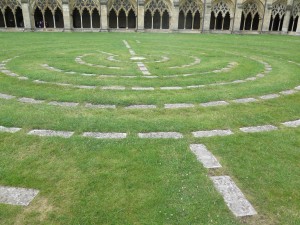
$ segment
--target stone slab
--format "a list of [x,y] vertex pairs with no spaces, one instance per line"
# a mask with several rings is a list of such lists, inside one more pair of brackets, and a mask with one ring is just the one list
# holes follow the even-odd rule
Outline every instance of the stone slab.
[[197,88],[201,88],[206,86],[204,85],[190,85],[192,86],[188,86],[186,87],[192,89]]
[[232,102],[239,103],[245,103],[254,102],[258,100],[254,98],[240,98],[242,99],[238,99],[232,100]]
[[15,205],[28,206],[30,203],[36,196],[39,192],[38,190],[32,189],[20,188],[12,187],[0,186],[0,203]]
[[233,134],[234,133],[230,130],[211,130],[209,131],[200,131],[192,132],[193,136],[196,137],[205,137],[222,136],[228,136]]
[[157,108],[157,106],[155,105],[131,105],[124,108],[127,109],[150,109]]
[[267,94],[269,95],[265,95],[258,97],[261,99],[265,100],[272,99],[280,97],[280,95],[278,94]]
[[166,139],[178,139],[183,138],[183,135],[181,133],[175,132],[151,132],[149,133],[138,133],[138,136],[141,138],[149,138]]
[[4,94],[0,93],[0,98],[3,99],[11,99],[15,98],[15,96]]
[[104,90],[125,90],[125,87],[123,86],[105,86],[100,89]]
[[44,137],[45,136],[54,136],[66,138],[70,138],[74,133],[75,132],[63,131],[46,130],[31,130],[31,131],[27,133],[30,135],[35,135]]
[[213,176],[209,178],[213,181],[215,187],[217,190],[223,197],[226,204],[232,212],[236,217],[240,217],[256,215],[257,213],[251,204],[245,197],[241,191],[231,179],[229,176]]
[[27,77],[21,76],[17,78],[20,80],[29,80],[29,78]]
[[293,89],[300,90],[300,86],[298,86]]
[[289,95],[297,93],[297,90],[284,90],[286,91],[281,91],[280,94],[285,95]]
[[81,135],[84,137],[90,137],[100,139],[123,139],[127,137],[127,134],[125,133],[108,133],[92,132],[85,132]]
[[13,133],[17,132],[21,130],[21,128],[9,127],[0,126],[0,132],[4,132]]
[[205,168],[218,168],[222,167],[218,161],[213,154],[209,151],[208,150],[205,145],[201,144],[191,144],[190,146],[190,150],[196,155],[197,159],[197,160],[201,162]]
[[31,98],[21,97],[23,98],[19,98],[18,101],[23,103],[38,104],[44,103],[44,100],[38,100]]
[[179,90],[184,89],[182,87],[178,87],[174,86],[175,87],[162,87],[159,89],[164,90]]
[[213,102],[200,103],[201,106],[206,107],[215,106],[228,105],[229,103],[225,101],[211,101]]
[[99,108],[100,109],[111,108],[115,109],[116,107],[116,105],[109,105],[95,104],[87,103],[85,106],[85,107],[90,108]]
[[247,133],[263,132],[268,131],[276,130],[279,129],[275,126],[271,125],[262,125],[264,126],[260,126],[244,127],[240,128],[241,131]]
[[145,90],[152,90],[150,91],[154,90],[154,87],[132,87],[132,90],[139,90],[137,91],[142,90],[140,91]]
[[291,127],[296,127],[300,126],[300,118],[299,120],[289,121],[282,123],[284,126]]
[[176,104],[166,104],[165,103],[164,108],[168,109],[183,108],[188,108],[195,107],[195,106],[194,104],[184,103],[178,103]]
[[79,103],[67,102],[63,102],[51,101],[53,102],[49,102],[48,105],[60,106],[65,107],[75,107],[79,105]]
[[92,86],[82,85],[78,85],[74,86],[74,87],[82,89],[96,89],[96,86]]

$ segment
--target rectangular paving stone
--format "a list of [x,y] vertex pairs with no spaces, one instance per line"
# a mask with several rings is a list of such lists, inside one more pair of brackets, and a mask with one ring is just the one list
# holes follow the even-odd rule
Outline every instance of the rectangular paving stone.
[[17,132],[21,130],[21,128],[9,127],[0,126],[0,132],[17,133],[15,132]]
[[254,98],[240,98],[242,99],[238,99],[232,100],[232,102],[239,103],[245,103],[254,102],[258,100]]
[[49,102],[48,105],[60,106],[65,107],[75,107],[79,105],[79,103],[69,102],[63,102],[51,101],[53,102]]
[[282,123],[284,126],[291,127],[296,127],[300,126],[300,118],[299,120],[289,121]]
[[179,103],[175,104],[166,104],[165,103],[164,108],[168,109],[183,108],[190,108],[195,106],[194,104],[184,103]]
[[268,131],[276,130],[279,129],[275,126],[271,125],[265,125],[261,126],[257,126],[247,127],[240,128],[241,131],[247,133],[263,132]]
[[169,139],[167,138],[174,139],[178,139],[183,138],[183,135],[181,133],[175,132],[152,132],[148,133],[138,133],[138,136],[141,138],[148,138],[165,139]]
[[213,154],[209,151],[208,150],[205,145],[201,144],[191,144],[190,146],[190,150],[196,155],[197,159],[197,160],[201,162],[205,168],[218,168],[222,167],[218,161]]
[[180,90],[184,88],[180,87],[162,87],[159,89],[164,90]]
[[300,86],[298,86],[293,89],[300,90]]
[[0,186],[0,203],[15,205],[28,206],[30,203],[36,196],[39,192],[39,190],[22,188],[12,187]]
[[249,216],[256,215],[257,213],[251,204],[245,197],[242,192],[231,179],[229,176],[211,176],[210,178],[213,182],[215,187],[217,190],[223,197],[226,204],[235,216],[238,217]]
[[27,77],[21,76],[17,78],[20,80],[28,80],[30,78]]
[[278,94],[267,94],[269,95],[265,95],[258,97],[261,99],[265,100],[272,99],[280,97],[280,95]]
[[204,85],[194,85],[190,86],[188,86],[186,87],[192,89],[197,88],[201,88],[206,86]]
[[143,75],[150,75],[152,74],[148,71],[142,71]]
[[209,131],[200,131],[192,132],[193,136],[196,137],[205,137],[222,136],[226,136],[231,135],[234,133],[230,130],[211,130]]
[[150,109],[157,108],[157,106],[155,105],[131,105],[124,108],[127,109]]
[[116,105],[104,105],[98,104],[94,105],[96,104],[87,103],[85,106],[85,107],[90,108],[97,108],[102,109],[111,108],[115,109],[116,107]]
[[245,80],[249,81],[252,81],[258,79],[255,77],[250,77]]
[[78,85],[74,86],[74,87],[82,89],[95,89],[96,87],[97,86],[93,86],[81,85]]
[[100,89],[107,90],[125,90],[125,87],[121,86],[105,86]]
[[4,94],[0,93],[0,98],[3,99],[11,99],[15,98],[15,96]]
[[201,106],[206,107],[215,106],[228,105],[229,103],[225,101],[211,101],[213,102],[200,103]]
[[74,133],[75,132],[63,131],[46,130],[30,130],[32,131],[28,132],[29,135],[46,136],[54,136],[66,138],[70,138]]
[[132,90],[152,90],[150,91],[154,90],[154,87],[132,87]]
[[88,137],[100,139],[123,139],[127,137],[127,134],[125,133],[109,133],[93,132],[85,132],[81,135],[84,137]]
[[24,103],[36,104],[40,104],[44,102],[44,100],[35,100],[37,99],[22,97],[24,98],[19,98],[18,101]]
[[286,91],[281,91],[280,94],[285,95],[289,95],[297,93],[297,90],[284,90]]

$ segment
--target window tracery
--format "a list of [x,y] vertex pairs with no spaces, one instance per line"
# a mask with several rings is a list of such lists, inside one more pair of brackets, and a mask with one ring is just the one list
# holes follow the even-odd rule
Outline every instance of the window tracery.
[[153,16],[156,10],[157,12],[157,9],[160,13],[162,15],[164,11],[170,12],[170,8],[168,4],[166,4],[166,2],[162,0],[150,0],[145,6],[145,11],[149,10]]
[[133,10],[136,15],[136,8],[134,3],[129,0],[114,0],[116,1],[111,1],[109,5],[110,5],[109,7],[109,11],[114,10],[115,10],[116,14],[118,15],[121,10],[125,10],[123,11],[125,12],[127,16],[128,15],[130,10]]
[[187,1],[182,1],[179,7],[179,11],[182,11],[186,16],[189,11],[193,14],[191,15],[196,15],[194,14],[198,11],[201,12],[202,10],[202,2],[197,1],[193,0],[185,0]]
[[229,12],[230,14],[230,9],[228,5],[229,4],[224,3],[226,2],[221,1],[219,2],[213,6],[212,11],[215,15],[217,18],[217,16],[221,11],[222,17],[226,17],[224,16]]
[[284,1],[277,1],[272,5],[271,18],[269,28],[270,31],[280,31],[282,30],[283,22],[286,10],[286,2]]
[[99,1],[95,0],[72,0],[70,3],[70,4],[74,10],[76,7],[78,11],[79,9],[80,14],[82,14],[85,8],[86,9],[91,13],[94,9],[97,9],[100,13],[100,5]]
[[24,27],[23,20],[22,10],[20,0],[1,0],[0,3],[0,17],[1,24],[0,26],[9,27]]

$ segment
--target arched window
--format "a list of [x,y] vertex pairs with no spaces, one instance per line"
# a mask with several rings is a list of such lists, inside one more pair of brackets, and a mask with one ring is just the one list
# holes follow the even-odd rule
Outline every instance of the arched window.
[[0,27],[5,27],[4,16],[2,12],[2,10],[0,10]]
[[256,3],[256,1],[250,0],[243,4],[242,17],[241,21],[240,30],[248,30],[253,31],[258,30],[259,27],[260,17],[259,13],[263,14],[262,13],[263,8],[261,3]]
[[63,16],[62,12],[60,8],[57,8],[55,11],[55,24],[57,28],[64,28]]
[[203,10],[202,9],[203,5],[201,1],[195,0],[184,0],[186,1],[182,1],[179,7],[179,14],[178,29],[200,29],[200,24],[201,24],[200,20],[201,20],[199,12]]
[[35,23],[36,28],[44,28],[44,22],[43,15],[40,9],[37,7],[34,13],[34,17]]
[[81,16],[79,11],[76,7],[73,11],[73,17],[72,15],[73,19],[73,27],[76,28],[81,28]]
[[[109,28],[126,28],[124,29],[132,28],[136,28],[136,4],[131,0],[111,0],[108,2],[109,14]],[[116,18],[116,22],[115,24],[115,20]]]
[[300,2],[299,2],[295,4],[293,8],[291,17],[290,19],[288,31],[296,32],[299,18],[300,14]]
[[100,28],[100,15],[97,9],[95,8],[92,13],[92,27],[95,28]]
[[230,21],[231,23],[230,14],[230,8],[228,4],[228,3],[221,1],[216,3],[215,3],[212,8],[211,17],[210,29],[217,30],[229,30],[230,28]]
[[15,14],[17,27],[21,28],[24,27],[24,22],[23,18],[22,9],[19,7],[17,7]]
[[10,7],[7,7],[5,10],[5,16],[6,26],[9,27],[16,27],[15,20],[13,12]]
[[[169,29],[170,13],[170,2],[165,0],[151,0],[146,3],[145,8],[144,27],[147,29]],[[151,24],[151,28],[149,28],[150,23]]]
[[48,28],[54,28],[54,24],[53,15],[50,9],[47,7],[44,14],[45,18],[45,27]]
[[286,3],[283,1],[277,1],[277,2],[273,4],[272,8],[271,17],[269,28],[269,31],[280,31],[282,30],[283,20],[284,22],[284,17],[286,10]]
[[82,13],[82,27],[85,28],[91,28],[91,19],[90,12],[85,8]]

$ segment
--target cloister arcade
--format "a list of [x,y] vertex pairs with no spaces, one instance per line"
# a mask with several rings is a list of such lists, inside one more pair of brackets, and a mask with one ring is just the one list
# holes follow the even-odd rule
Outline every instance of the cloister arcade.
[[194,32],[199,33],[206,32],[241,33],[286,33],[300,35],[300,0],[0,0],[0,30],[3,31],[12,29],[30,31],[38,30],[45,31],[55,30],[60,31],[103,31],[124,30],[141,31],[160,30],[169,32]]

